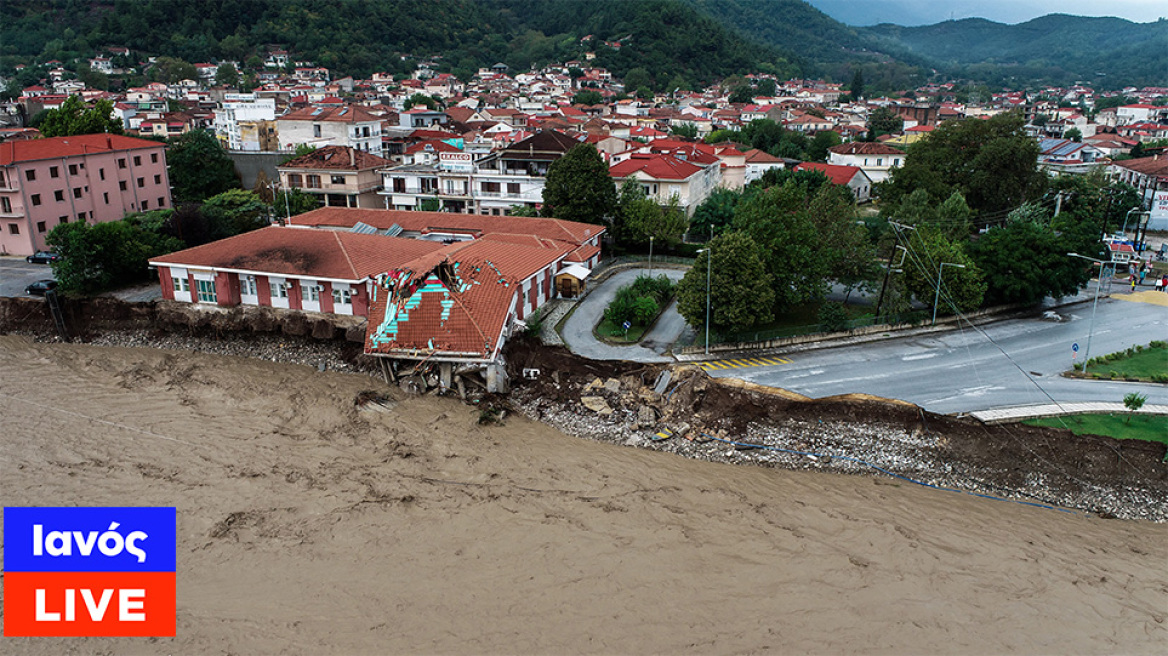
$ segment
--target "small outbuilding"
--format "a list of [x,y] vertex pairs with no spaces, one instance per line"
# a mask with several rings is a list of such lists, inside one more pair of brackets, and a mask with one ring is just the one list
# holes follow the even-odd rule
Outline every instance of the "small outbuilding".
[[566,267],[557,273],[555,277],[555,281],[556,291],[559,296],[565,298],[574,298],[583,293],[586,285],[586,278],[592,273],[590,269],[578,264],[574,264]]

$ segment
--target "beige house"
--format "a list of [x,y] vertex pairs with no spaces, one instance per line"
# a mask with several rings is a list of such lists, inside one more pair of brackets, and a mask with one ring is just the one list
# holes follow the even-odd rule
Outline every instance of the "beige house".
[[367,208],[371,209],[382,207],[382,202],[379,193],[382,187],[382,176],[378,170],[393,166],[393,162],[367,152],[344,146],[327,146],[316,151],[291,160],[278,167],[281,187],[285,189],[297,189],[319,197],[323,206],[334,207]]

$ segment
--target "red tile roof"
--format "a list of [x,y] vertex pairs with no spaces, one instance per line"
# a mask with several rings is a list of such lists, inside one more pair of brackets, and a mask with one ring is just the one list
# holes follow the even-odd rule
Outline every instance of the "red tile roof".
[[89,134],[18,141],[6,141],[0,144],[0,165],[6,166],[18,162],[78,156],[92,153],[164,147],[160,142],[110,134]]
[[832,183],[839,185],[847,186],[858,173],[863,173],[859,167],[827,164],[811,162],[805,162],[798,165],[794,170],[815,170],[824,173]]
[[394,166],[395,162],[354,148],[343,146],[325,146],[315,151],[295,158],[279,166],[278,168],[322,169],[339,170],[363,170]]
[[418,258],[378,279],[370,307],[365,349],[369,354],[457,356],[492,359],[502,344],[502,332],[510,316],[523,280],[564,258],[566,252],[556,249],[524,246],[487,238],[451,245],[438,252]]
[[357,281],[402,265],[423,255],[442,249],[442,244],[426,241],[347,232],[303,229],[290,227],[270,226],[265,228],[154,258],[150,264],[196,268],[225,269],[299,277]]
[[347,123],[381,121],[378,117],[374,116],[362,107],[357,105],[341,107],[306,107],[289,113],[276,119],[281,121],[343,122]]
[[609,172],[611,177],[619,179],[626,178],[638,172],[643,172],[651,178],[662,180],[685,180],[700,172],[703,168],[676,158],[671,155],[634,153],[630,158],[610,167]]
[[843,155],[904,155],[903,151],[881,143],[863,142],[852,142],[837,145],[829,148],[828,150],[833,153]]
[[578,245],[595,237],[606,229],[602,226],[555,219],[415,211],[383,210],[333,207],[324,207],[289,218],[289,223],[302,226],[349,228],[361,221],[382,231],[396,224],[405,230],[425,233],[434,232],[453,232],[473,235],[477,237],[492,233],[525,234],[568,242]]

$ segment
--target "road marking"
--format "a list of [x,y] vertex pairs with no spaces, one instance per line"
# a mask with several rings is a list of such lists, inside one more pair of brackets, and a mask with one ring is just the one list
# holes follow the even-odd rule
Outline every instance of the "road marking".
[[698,362],[696,364],[706,371],[711,371],[757,367],[768,366],[776,366],[784,364],[789,364],[792,362],[786,358],[768,357],[750,357]]

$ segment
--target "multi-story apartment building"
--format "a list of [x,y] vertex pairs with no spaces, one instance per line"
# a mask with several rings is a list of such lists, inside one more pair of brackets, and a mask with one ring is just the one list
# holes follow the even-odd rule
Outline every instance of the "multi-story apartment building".
[[275,120],[275,100],[271,98],[258,98],[253,94],[227,94],[221,107],[215,111],[214,127],[216,135],[228,150],[261,150],[259,139],[245,139],[243,133],[249,129],[254,132],[256,126]]
[[448,212],[499,215],[507,215],[513,206],[535,206],[541,203],[549,165],[580,142],[564,134],[552,131],[544,131],[475,161],[472,154],[465,152],[439,152],[437,164],[399,166],[383,171],[386,209],[435,209]]
[[366,152],[343,146],[328,146],[289,161],[277,168],[282,188],[287,189],[292,188],[319,197],[323,206],[378,209],[382,205],[378,193],[382,187],[382,177],[380,170],[392,165],[391,161]]
[[172,207],[164,143],[108,134],[91,134],[0,143],[0,253],[29,254],[46,248],[45,238],[55,226],[73,221],[102,222],[122,219],[126,213]]
[[361,107],[356,105],[337,107],[307,107],[282,116],[276,121],[281,145],[289,151],[302,144],[319,147],[335,145],[352,147],[381,157],[383,152],[381,120]]

